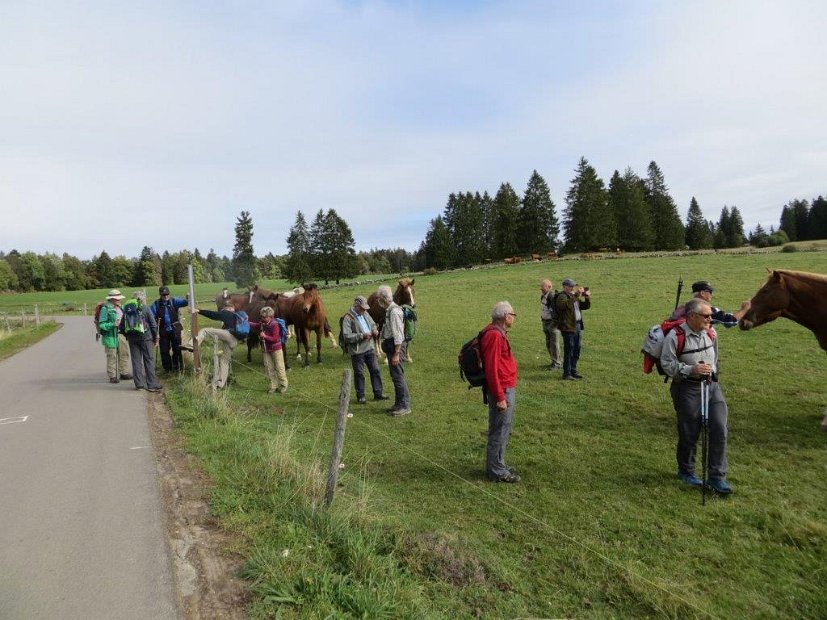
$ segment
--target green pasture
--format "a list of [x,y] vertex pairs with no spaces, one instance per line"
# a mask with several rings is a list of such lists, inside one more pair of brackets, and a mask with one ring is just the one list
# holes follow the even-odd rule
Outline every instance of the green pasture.
[[[827,549],[827,435],[818,428],[827,397],[824,354],[811,333],[784,319],[750,332],[721,329],[722,383],[730,407],[729,478],[737,494],[701,505],[699,492],[680,485],[675,477],[675,422],[667,388],[657,376],[643,376],[639,348],[647,328],[672,311],[678,274],[686,284],[684,300],[694,279],[710,279],[716,287],[715,304],[731,310],[761,287],[771,266],[827,273],[827,252],[800,252],[763,255],[713,254],[703,256],[565,261],[492,267],[416,278],[419,330],[406,371],[412,394],[412,416],[390,419],[378,402],[351,406],[339,491],[331,512],[319,508],[342,374],[349,361],[325,342],[322,363],[305,369],[294,362],[287,395],[267,395],[259,351],[248,367],[244,352],[236,349],[232,389],[213,400],[184,380],[169,391],[169,402],[191,448],[215,481],[211,507],[226,528],[239,534],[255,599],[250,609],[254,617],[304,618],[327,617],[719,617],[827,618],[824,559]],[[486,414],[478,390],[468,391],[459,379],[455,357],[460,346],[487,322],[492,304],[508,298],[519,314],[510,338],[520,367],[515,424],[507,461],[524,477],[520,485],[492,485],[483,478]],[[548,370],[539,318],[539,280],[547,276],[558,284],[566,276],[592,288],[593,306],[586,313],[580,382],[565,382]],[[323,292],[332,325],[357,293],[367,294],[373,289],[343,288]],[[384,368],[386,391],[393,389]]]
[[15,327],[9,330],[5,330],[5,324],[0,324],[0,360],[5,359],[24,349],[29,346],[33,345],[57,330],[61,326],[53,321],[45,321],[37,326],[22,327],[15,325]]
[[[237,534],[237,551],[247,559],[243,573],[255,595],[249,611],[254,618],[553,618],[826,618],[827,435],[818,428],[827,400],[824,354],[810,332],[784,319],[750,332],[721,329],[722,383],[729,406],[729,478],[737,494],[701,503],[699,492],[682,486],[675,478],[675,422],[667,387],[657,376],[643,376],[639,349],[646,330],[673,309],[677,276],[683,275],[685,300],[693,280],[710,279],[716,287],[715,304],[732,311],[762,285],[771,267],[827,273],[827,251],[761,254],[719,254],[533,263],[461,271],[416,278],[419,329],[406,372],[412,395],[412,416],[394,420],[383,413],[384,403],[352,404],[336,500],[329,511],[320,505],[345,357],[325,341],[322,364],[304,368],[294,361],[287,394],[268,395],[259,350],[248,366],[245,347],[235,350],[232,388],[214,397],[190,378],[168,383],[167,398],[180,432],[214,482],[210,507],[224,528]],[[508,298],[518,314],[510,339],[520,367],[515,423],[507,460],[524,478],[518,485],[489,484],[483,477],[486,413],[478,390],[468,391],[459,378],[456,361],[459,347],[488,321],[492,304]],[[566,276],[592,288],[593,306],[586,312],[580,382],[565,382],[548,370],[539,318],[539,281],[548,276],[558,285]],[[334,325],[356,295],[371,293],[373,285],[325,290],[322,294]],[[393,387],[383,367],[386,392]]]

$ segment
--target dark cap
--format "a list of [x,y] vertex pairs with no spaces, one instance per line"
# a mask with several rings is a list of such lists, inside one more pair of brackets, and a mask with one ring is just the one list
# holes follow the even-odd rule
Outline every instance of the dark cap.
[[571,287],[576,286],[576,282],[572,279],[571,278],[567,278],[562,281],[562,285],[565,287]]
[[166,286],[163,286],[159,287],[159,294],[161,295],[170,294],[170,291],[168,287]]
[[707,291],[711,293],[715,291],[709,281],[698,281],[692,284],[692,292],[696,293],[703,291]]

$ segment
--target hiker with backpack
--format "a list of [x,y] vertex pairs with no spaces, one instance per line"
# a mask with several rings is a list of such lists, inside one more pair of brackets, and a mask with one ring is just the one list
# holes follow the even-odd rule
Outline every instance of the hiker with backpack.
[[144,291],[136,291],[132,298],[123,303],[123,319],[121,323],[121,329],[124,333],[129,346],[132,365],[132,376],[136,390],[146,390],[152,392],[157,392],[163,389],[155,374],[154,347],[158,341],[158,331],[157,324],[150,308],[146,303]]
[[261,322],[250,321],[250,327],[259,330],[259,338],[262,344],[264,365],[269,379],[270,385],[269,393],[272,394],[277,392],[282,393],[286,392],[288,388],[288,382],[282,350],[286,343],[286,335],[282,332],[284,321],[280,319],[275,319],[275,312],[272,307],[266,306],[260,310]]
[[491,315],[493,321],[480,332],[479,345],[482,357],[485,376],[485,384],[483,388],[486,392],[489,418],[488,437],[486,452],[486,475],[491,482],[518,483],[521,477],[505,465],[505,456],[513,422],[517,373],[517,365],[508,340],[508,332],[512,327],[516,314],[508,301],[501,301],[494,305]]
[[[677,417],[678,442],[676,452],[679,479],[690,486],[700,487],[705,484],[696,474],[695,460],[697,440],[702,431],[707,432],[703,422],[708,422],[709,445],[707,470],[702,473],[707,487],[721,494],[730,494],[735,492],[726,480],[727,468],[726,448],[727,438],[727,406],[718,381],[718,346],[715,332],[711,325],[713,313],[710,304],[702,299],[692,298],[685,306],[685,322],[670,330],[663,342],[660,363],[664,371],[672,380],[670,391]],[[702,419],[702,413],[706,415],[706,420]]]
[[340,318],[340,345],[344,352],[349,354],[354,374],[354,382],[358,404],[366,405],[364,367],[368,368],[374,400],[381,401],[390,399],[383,392],[383,383],[373,343],[373,339],[379,336],[377,327],[369,313],[370,306],[364,296],[356,296],[350,310]]
[[[212,383],[213,389],[222,389],[226,386],[231,364],[233,351],[240,342],[244,341],[249,333],[249,320],[245,312],[241,311],[236,312],[235,307],[231,299],[227,299],[223,310],[216,312],[203,309],[197,309],[197,313],[208,318],[222,322],[222,328],[203,328],[198,331],[197,341],[200,347],[205,338],[212,337],[215,347],[221,347],[216,353],[216,366],[213,370]],[[186,350],[192,350],[192,346],[181,346]]]
[[159,334],[158,342],[162,366],[165,372],[179,372],[183,370],[183,362],[181,350],[181,324],[179,320],[179,309],[188,305],[188,299],[179,297],[171,297],[169,288],[164,285],[159,288],[159,299],[153,302],[150,307],[157,322]]
[[107,373],[110,383],[118,383],[121,379],[126,380],[131,379],[130,368],[130,360],[128,344],[125,337],[119,329],[123,314],[121,303],[124,297],[118,289],[111,289],[108,294],[106,301],[100,306],[97,323],[99,332],[101,336],[101,341],[106,353]]
[[581,348],[581,333],[584,327],[582,316],[582,311],[589,309],[591,304],[589,288],[578,288],[574,280],[568,278],[562,281],[564,291],[555,296],[555,305],[558,311],[558,328],[562,332],[564,345],[563,380],[578,380],[584,377],[577,372],[577,364],[579,360]]
[[378,288],[377,293],[378,304],[385,312],[385,320],[380,336],[382,349],[387,356],[390,375],[394,386],[395,396],[395,404],[388,410],[388,414],[394,417],[400,417],[411,413],[410,404],[410,393],[405,378],[403,360],[407,359],[407,344],[405,332],[405,318],[403,309],[393,301],[393,295],[390,287],[383,285]]
[[[741,305],[739,310],[734,313],[729,313],[719,308],[711,306],[712,296],[713,298],[714,289],[709,281],[698,281],[692,284],[693,299],[700,299],[710,304],[712,313],[712,325],[722,325],[727,328],[734,327],[750,308],[751,304],[750,300],[745,300]],[[685,305],[677,306],[671,317],[672,321],[685,316]]]
[[549,370],[554,370],[562,368],[563,364],[562,351],[562,335],[558,327],[559,315],[555,304],[555,300],[559,292],[553,289],[552,281],[545,279],[540,282],[541,295],[540,299],[541,309],[541,320],[543,331],[545,336],[546,348],[550,357],[550,361]]

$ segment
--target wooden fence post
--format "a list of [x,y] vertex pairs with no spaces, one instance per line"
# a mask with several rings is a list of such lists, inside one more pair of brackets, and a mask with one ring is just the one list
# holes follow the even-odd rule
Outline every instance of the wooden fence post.
[[40,325],[40,320],[39,309],[37,304],[35,304],[34,307],[35,321],[35,325],[39,327]]
[[86,316],[88,315],[87,305],[85,302],[83,305],[83,315]]
[[327,479],[327,483],[324,501],[325,505],[329,507],[333,500],[342,453],[344,441],[346,419],[348,410],[351,385],[352,369],[346,368],[343,373],[338,412],[331,458]]
[[192,342],[193,360],[193,367],[196,375],[200,375],[202,371],[199,346],[197,339],[198,331],[197,312],[195,294],[193,266],[191,262],[188,266],[188,274],[189,294],[188,305],[190,309],[190,326]]
[[25,328],[26,326],[26,319],[25,312],[21,310],[21,328]]

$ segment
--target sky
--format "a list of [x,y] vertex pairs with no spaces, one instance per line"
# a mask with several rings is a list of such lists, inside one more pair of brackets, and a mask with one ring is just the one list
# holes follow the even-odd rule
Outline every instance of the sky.
[[683,220],[694,195],[706,218],[717,222],[723,205],[739,207],[748,230],[758,224],[777,227],[782,206],[790,200],[827,194],[827,3],[820,1],[475,1],[305,0],[301,1],[85,2],[1,0],[0,15],[0,251],[68,252],[85,260],[101,252],[134,257],[147,245],[159,252],[186,249],[232,255],[235,220],[243,209],[252,214],[256,255],[286,253],[286,238],[299,210],[311,222],[318,210],[334,208],[353,230],[357,250],[396,247],[416,250],[452,192],[487,191],[493,196],[505,181],[521,195],[534,169],[548,182],[560,220],[576,163],[585,156],[607,184],[614,171],[629,167],[642,176],[651,160],[657,161]]

